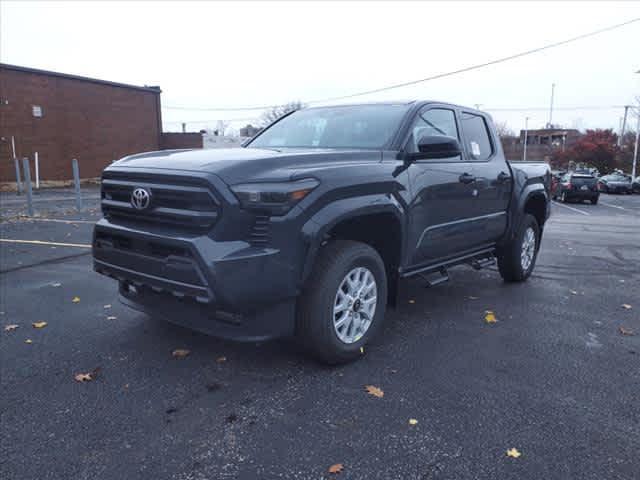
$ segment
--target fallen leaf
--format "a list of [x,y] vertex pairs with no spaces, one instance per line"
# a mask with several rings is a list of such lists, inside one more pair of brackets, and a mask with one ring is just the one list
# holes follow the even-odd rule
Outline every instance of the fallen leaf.
[[361,346],[360,349],[360,353],[363,354],[364,354],[364,347]]
[[375,386],[370,385],[366,385],[368,386],[365,386],[365,390],[371,395],[381,398],[384,396],[384,392],[379,388]]
[[573,295],[577,295],[578,293],[578,292],[574,290],[570,290],[570,293]]
[[521,454],[516,448],[512,448],[508,450],[507,449],[506,455],[514,458],[518,458],[522,455]]
[[485,311],[485,319],[486,323],[496,323],[497,321],[497,320],[493,311]]
[[33,343],[31,339],[26,339],[25,342],[27,344],[31,344]]
[[624,327],[620,326],[619,328],[619,332],[623,335],[628,336],[634,336],[635,334],[633,330],[632,329],[628,329]]
[[20,327],[16,324],[9,324],[11,325],[7,325],[4,327],[4,331],[12,331]]
[[628,310],[632,309],[632,306],[629,304],[622,304],[622,306],[623,308]]
[[226,362],[227,358],[224,356],[220,356],[222,357],[218,357],[216,360],[217,363],[222,363]]
[[38,329],[43,328],[47,325],[47,322],[43,321],[39,322],[36,322],[32,323],[32,325],[33,327]]
[[84,382],[91,381],[95,378],[93,378],[93,373],[91,372],[87,372],[89,373],[79,373],[74,376],[74,379],[78,382]]
[[118,318],[115,316],[109,316],[108,315],[107,320],[115,320]]
[[411,304],[415,304],[415,300],[414,299],[410,299],[409,302]]
[[416,419],[411,418],[410,420],[409,418],[409,425],[414,425],[418,424],[418,420]]
[[103,308],[105,309],[109,309],[111,308],[111,304],[107,304],[106,306],[105,304]]
[[190,354],[190,350],[186,349],[177,349],[172,352],[172,356],[178,358],[183,358],[189,355]]
[[54,287],[60,287],[61,285],[61,283],[57,282],[53,283],[51,283],[51,286]]
[[329,473],[332,474],[337,474],[342,472],[344,468],[344,465],[341,463],[336,463],[338,464],[331,465],[328,470]]
[[80,297],[75,296],[72,300],[73,303],[79,303],[80,301]]

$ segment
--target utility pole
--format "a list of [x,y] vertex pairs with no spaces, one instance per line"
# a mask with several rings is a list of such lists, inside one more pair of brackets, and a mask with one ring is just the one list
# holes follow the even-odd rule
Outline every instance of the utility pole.
[[622,121],[622,125],[619,138],[618,141],[618,147],[622,146],[622,142],[625,131],[629,106],[625,104],[625,109],[624,116]]
[[550,104],[549,117],[548,128],[552,128],[552,117],[553,113],[554,97],[555,83],[552,83],[551,90],[551,97]]
[[523,157],[523,161],[526,161],[527,148],[528,136],[528,123],[529,117],[525,117],[525,129],[524,140]]

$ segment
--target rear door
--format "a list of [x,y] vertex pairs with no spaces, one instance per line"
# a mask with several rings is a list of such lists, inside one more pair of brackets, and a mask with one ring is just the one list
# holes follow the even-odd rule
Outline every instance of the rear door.
[[507,227],[507,214],[513,186],[510,169],[503,154],[498,138],[494,135],[489,118],[477,112],[472,112],[461,110],[461,125],[466,159],[472,164],[475,178],[472,207],[472,214],[475,219],[472,225],[473,229],[473,237],[478,245],[489,245],[497,241],[504,233]]

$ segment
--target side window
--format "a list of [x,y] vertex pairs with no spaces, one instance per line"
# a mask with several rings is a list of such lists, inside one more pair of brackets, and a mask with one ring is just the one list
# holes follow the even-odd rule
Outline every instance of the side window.
[[493,150],[486,122],[482,116],[466,113],[462,113],[462,126],[467,145],[466,146],[472,160],[487,160],[493,154]]
[[430,109],[420,113],[416,119],[411,129],[411,133],[407,147],[408,152],[418,152],[417,143],[423,136],[447,136],[459,139],[458,129],[456,123],[454,110],[446,109]]

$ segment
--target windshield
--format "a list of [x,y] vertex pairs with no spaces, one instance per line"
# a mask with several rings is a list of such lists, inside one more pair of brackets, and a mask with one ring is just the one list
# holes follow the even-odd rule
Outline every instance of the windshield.
[[313,108],[300,110],[281,120],[266,130],[250,143],[249,148],[352,148],[379,149],[386,145],[397,130],[401,120],[408,109],[409,105],[367,105]]
[[619,174],[611,174],[604,177],[608,180],[617,181],[621,181],[625,182],[631,180],[627,176]]

